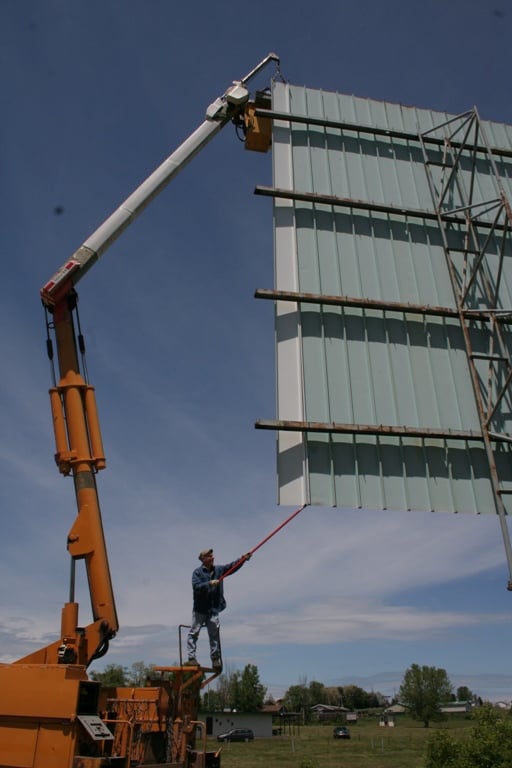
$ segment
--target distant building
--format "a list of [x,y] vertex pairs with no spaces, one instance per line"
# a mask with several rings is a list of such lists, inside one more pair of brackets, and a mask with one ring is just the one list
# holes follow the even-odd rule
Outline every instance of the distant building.
[[393,714],[391,715],[404,714],[406,711],[406,707],[400,704],[395,704],[388,707],[384,710],[384,714]]
[[442,703],[440,709],[444,714],[461,714],[470,712],[472,709],[472,703],[469,701],[454,701],[450,702]]
[[271,738],[273,730],[273,713],[262,711],[254,713],[245,713],[233,711],[224,711],[220,712],[199,712],[199,720],[205,723],[207,735],[215,737],[233,728],[249,728],[253,730],[255,738]]
[[346,707],[333,705],[321,704],[320,703],[310,707],[310,710],[312,718],[321,721],[327,721],[338,720],[341,716],[345,716],[352,711]]

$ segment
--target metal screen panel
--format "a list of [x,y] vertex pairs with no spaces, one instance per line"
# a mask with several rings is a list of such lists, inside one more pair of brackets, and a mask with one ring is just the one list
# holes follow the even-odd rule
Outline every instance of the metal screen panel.
[[[259,296],[276,300],[277,420],[257,425],[277,429],[279,503],[332,505],[343,507],[485,513],[508,511],[512,478],[512,399],[508,390],[510,335],[507,313],[512,307],[512,255],[507,216],[496,221],[496,205],[512,193],[512,127],[480,121],[477,116],[459,117],[276,83],[273,89],[273,121],[274,187],[255,190],[274,197],[275,257],[275,290]],[[498,153],[485,153],[488,145],[501,148]]]

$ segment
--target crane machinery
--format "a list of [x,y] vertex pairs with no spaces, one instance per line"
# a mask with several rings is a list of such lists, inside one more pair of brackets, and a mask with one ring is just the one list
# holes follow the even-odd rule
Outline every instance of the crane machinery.
[[[88,665],[105,654],[119,627],[95,477],[106,465],[94,393],[81,364],[84,343],[76,313],[77,301],[76,284],[138,215],[223,127],[231,122],[244,132],[245,148],[265,152],[270,146],[270,120],[257,116],[256,109],[269,104],[268,88],[251,97],[247,85],[269,62],[275,62],[279,72],[279,57],[271,52],[241,80],[237,80],[207,108],[204,122],[140,185],[63,264],[40,291],[47,321],[47,350],[55,372],[50,398],[56,448],[55,459],[60,473],[73,479],[78,514],[66,538],[70,559],[69,598],[62,608],[60,635],[52,643],[12,663],[0,665],[0,768],[97,768],[105,766],[171,765],[177,768],[217,768],[220,762],[219,754],[206,752],[206,726],[197,720],[201,691],[220,671],[182,665],[180,640],[180,664],[168,667],[154,667],[145,687],[105,689],[87,676]],[[78,605],[75,598],[75,570],[77,561],[84,560],[92,609],[92,623],[80,627]]]

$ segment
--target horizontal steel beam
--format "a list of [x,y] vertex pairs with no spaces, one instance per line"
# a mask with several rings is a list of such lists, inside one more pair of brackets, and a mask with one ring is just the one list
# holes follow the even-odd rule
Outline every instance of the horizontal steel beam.
[[[256,289],[255,298],[263,299],[288,301],[300,303],[311,303],[327,305],[343,306],[367,309],[373,309],[385,311],[394,311],[425,315],[432,315],[459,318],[458,309],[432,305],[423,305],[390,301],[390,302],[368,299],[361,299],[353,297],[329,295],[268,289]],[[483,320],[488,319],[488,313],[473,311],[470,319]]]
[[[433,210],[429,210],[382,204],[358,199],[347,198],[331,195],[285,189],[258,185],[253,192],[257,195],[306,202],[314,204],[324,204],[336,207],[346,207],[354,209],[387,213],[399,216],[427,219],[438,222],[438,213]],[[457,216],[452,214],[446,215],[440,212],[441,219],[445,222],[467,226],[467,217]],[[477,220],[473,218],[472,222],[474,226],[488,229],[492,227],[496,230],[502,230],[505,225]]]
[[[409,216],[438,221],[438,215],[434,210],[430,210],[407,208],[377,203],[363,200],[309,192],[302,192],[291,189],[286,189],[256,185],[254,193],[258,195],[291,200],[345,207],[389,213],[395,213],[402,216]],[[460,217],[449,217],[456,223],[465,223],[465,219]]]
[[[314,125],[322,127],[353,131],[359,133],[367,133],[372,135],[403,139],[413,141],[419,141],[418,133],[362,125],[358,123],[352,123],[298,115],[259,108],[255,110],[256,116],[300,124]],[[474,151],[487,152],[487,147],[483,145],[465,144],[455,141],[450,141],[451,145],[457,148],[463,146],[469,150]],[[491,147],[491,152],[497,156],[512,157],[512,150],[504,147]],[[444,146],[446,140],[432,136],[424,135],[423,139],[426,143]]]
[[[276,420],[268,420],[260,419],[255,422],[255,428],[260,429],[282,431],[322,433],[331,433],[419,438],[466,440],[483,441],[483,436],[481,432],[473,430],[441,429],[423,427],[347,424],[332,422],[327,423],[304,421]],[[505,440],[507,436],[494,435],[493,439],[499,441]]]

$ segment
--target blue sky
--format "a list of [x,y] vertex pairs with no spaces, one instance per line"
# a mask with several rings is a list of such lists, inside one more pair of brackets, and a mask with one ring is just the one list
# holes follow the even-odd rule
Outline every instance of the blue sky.
[[[51,385],[39,288],[94,230],[169,153],[201,123],[207,106],[272,50],[280,55],[282,72],[290,83],[457,113],[477,105],[482,118],[511,123],[509,43],[512,13],[502,0],[434,0],[420,4],[400,2],[261,2],[248,8],[227,3],[183,4],[168,0],[4,0],[0,4],[1,280],[0,475],[0,661],[12,661],[56,638],[68,589],[67,534],[76,514],[72,484],[57,473],[47,390]],[[276,505],[274,435],[253,429],[257,418],[275,418],[273,319],[271,303],[254,300],[254,289],[273,287],[271,202],[252,195],[256,184],[271,184],[271,156],[246,153],[229,125],[132,225],[79,285],[81,321],[87,344],[89,376],[96,389],[108,465],[98,483],[121,628],[106,657],[98,664],[173,663],[179,658],[178,627],[191,621],[190,577],[200,549],[212,545],[221,564],[252,548],[294,510]],[[263,547],[226,585],[228,608],[222,619],[224,662],[234,670],[255,663],[263,683],[274,696],[307,678],[330,685],[354,683],[393,696],[410,663],[445,667],[454,686],[467,685],[484,698],[512,700],[512,671],[510,660],[512,594],[506,591],[508,574],[498,521],[493,517],[382,513],[309,507]],[[89,622],[88,590],[79,584],[80,623]],[[206,636],[200,639],[199,656],[207,660]],[[257,84],[267,85],[272,69]]]

